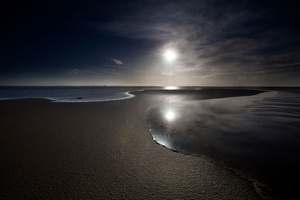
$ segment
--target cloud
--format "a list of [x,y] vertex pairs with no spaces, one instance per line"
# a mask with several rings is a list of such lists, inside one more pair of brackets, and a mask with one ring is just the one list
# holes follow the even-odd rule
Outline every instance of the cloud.
[[112,59],[112,62],[113,60],[116,64],[120,65],[123,65],[124,63],[116,59]]
[[113,75],[120,75],[120,71],[116,70],[117,69],[103,68],[89,68],[81,69],[71,68],[69,69],[62,69],[62,71],[64,71],[69,74],[72,75],[89,74],[102,75],[100,74]]
[[159,2],[145,1],[141,4],[133,4],[131,12],[104,26],[102,24],[97,26],[106,29],[117,36],[146,41],[151,41],[147,43],[161,44],[159,48],[151,46],[146,50],[150,52],[158,52],[159,57],[161,51],[170,48],[176,49],[178,53],[179,57],[177,61],[181,67],[173,66],[171,72],[167,72],[163,69],[160,69],[160,74],[167,75],[177,75],[187,77],[204,77],[208,78],[219,77],[227,77],[231,76],[233,81],[238,77],[247,77],[247,81],[254,77],[275,74],[300,72],[299,66],[300,60],[300,40],[298,36],[300,31],[292,22],[299,17],[295,8],[291,5],[284,6],[275,2],[271,5],[255,1],[212,1],[206,0],[200,1],[192,0],[187,2],[175,1],[163,1]]
[[172,76],[177,75],[175,73],[166,71],[162,71],[161,74],[167,76]]

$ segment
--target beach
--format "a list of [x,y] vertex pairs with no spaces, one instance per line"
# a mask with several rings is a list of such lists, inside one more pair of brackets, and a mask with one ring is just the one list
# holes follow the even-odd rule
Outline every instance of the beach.
[[[0,145],[1,155],[0,166],[1,180],[0,189],[1,199],[261,199],[268,196],[268,190],[263,191],[262,185],[254,180],[249,180],[205,158],[182,154],[170,150],[154,142],[147,127],[146,112],[148,107],[171,97],[161,91],[154,95],[154,91],[147,92],[134,92],[134,98],[117,101],[81,103],[53,103],[45,99],[6,100],[0,102]],[[206,93],[205,99],[222,97],[222,94],[210,96]]]

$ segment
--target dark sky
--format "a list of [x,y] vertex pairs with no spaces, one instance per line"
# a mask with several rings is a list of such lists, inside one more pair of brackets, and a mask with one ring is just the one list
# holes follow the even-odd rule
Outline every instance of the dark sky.
[[[52,1],[33,3],[26,1],[10,1],[1,5],[1,20],[0,47],[1,51],[0,66],[0,85],[201,85],[205,86],[250,85],[300,86],[300,25],[299,6],[293,1],[216,1],[212,0],[180,1],[147,0],[131,1],[86,1]],[[168,50],[176,53],[177,57],[172,62],[167,61],[164,55]]]

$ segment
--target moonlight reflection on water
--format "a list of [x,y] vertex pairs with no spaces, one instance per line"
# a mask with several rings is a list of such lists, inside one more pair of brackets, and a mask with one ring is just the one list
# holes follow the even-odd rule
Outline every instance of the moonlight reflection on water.
[[170,111],[166,111],[168,112],[166,113],[165,117],[168,121],[172,121],[175,117],[175,116],[174,112]]
[[179,88],[175,86],[168,86],[163,89],[170,90],[175,90]]
[[297,187],[296,181],[300,177],[298,171],[300,167],[300,142],[299,138],[300,128],[300,100],[300,94],[281,91],[280,92],[272,91],[253,96],[243,97],[233,97],[227,98],[196,101],[187,101],[157,104],[149,108],[147,118],[150,131],[155,141],[171,149],[188,154],[205,155],[226,165],[253,177],[274,185],[280,185],[288,183],[289,187]]

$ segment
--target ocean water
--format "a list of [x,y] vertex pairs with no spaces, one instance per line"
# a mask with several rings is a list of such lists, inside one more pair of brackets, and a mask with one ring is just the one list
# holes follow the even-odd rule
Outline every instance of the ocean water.
[[35,98],[45,98],[50,100],[54,102],[95,102],[115,100],[119,100],[131,98],[135,96],[128,93],[130,91],[135,91],[144,90],[144,87],[0,87],[0,100],[14,99]]
[[158,90],[191,89],[196,90],[202,88],[198,87],[171,87],[149,86],[125,87],[115,86],[117,87],[109,86],[105,87],[99,86],[82,86],[76,87],[74,86],[70,87],[66,86],[48,87],[40,87],[36,86],[30,87],[8,87],[2,86],[0,89],[0,100],[18,99],[35,98],[43,98],[51,100],[53,102],[97,102],[106,101],[121,100],[131,98],[135,96],[128,92],[147,90]]
[[216,99],[172,102],[160,103],[149,108],[147,114],[147,118],[149,130],[156,142],[170,149],[183,153],[207,157],[249,178],[254,178],[267,184],[276,192],[283,197],[291,196],[298,192],[300,175],[300,90],[294,89],[273,89],[253,96],[233,97]]

